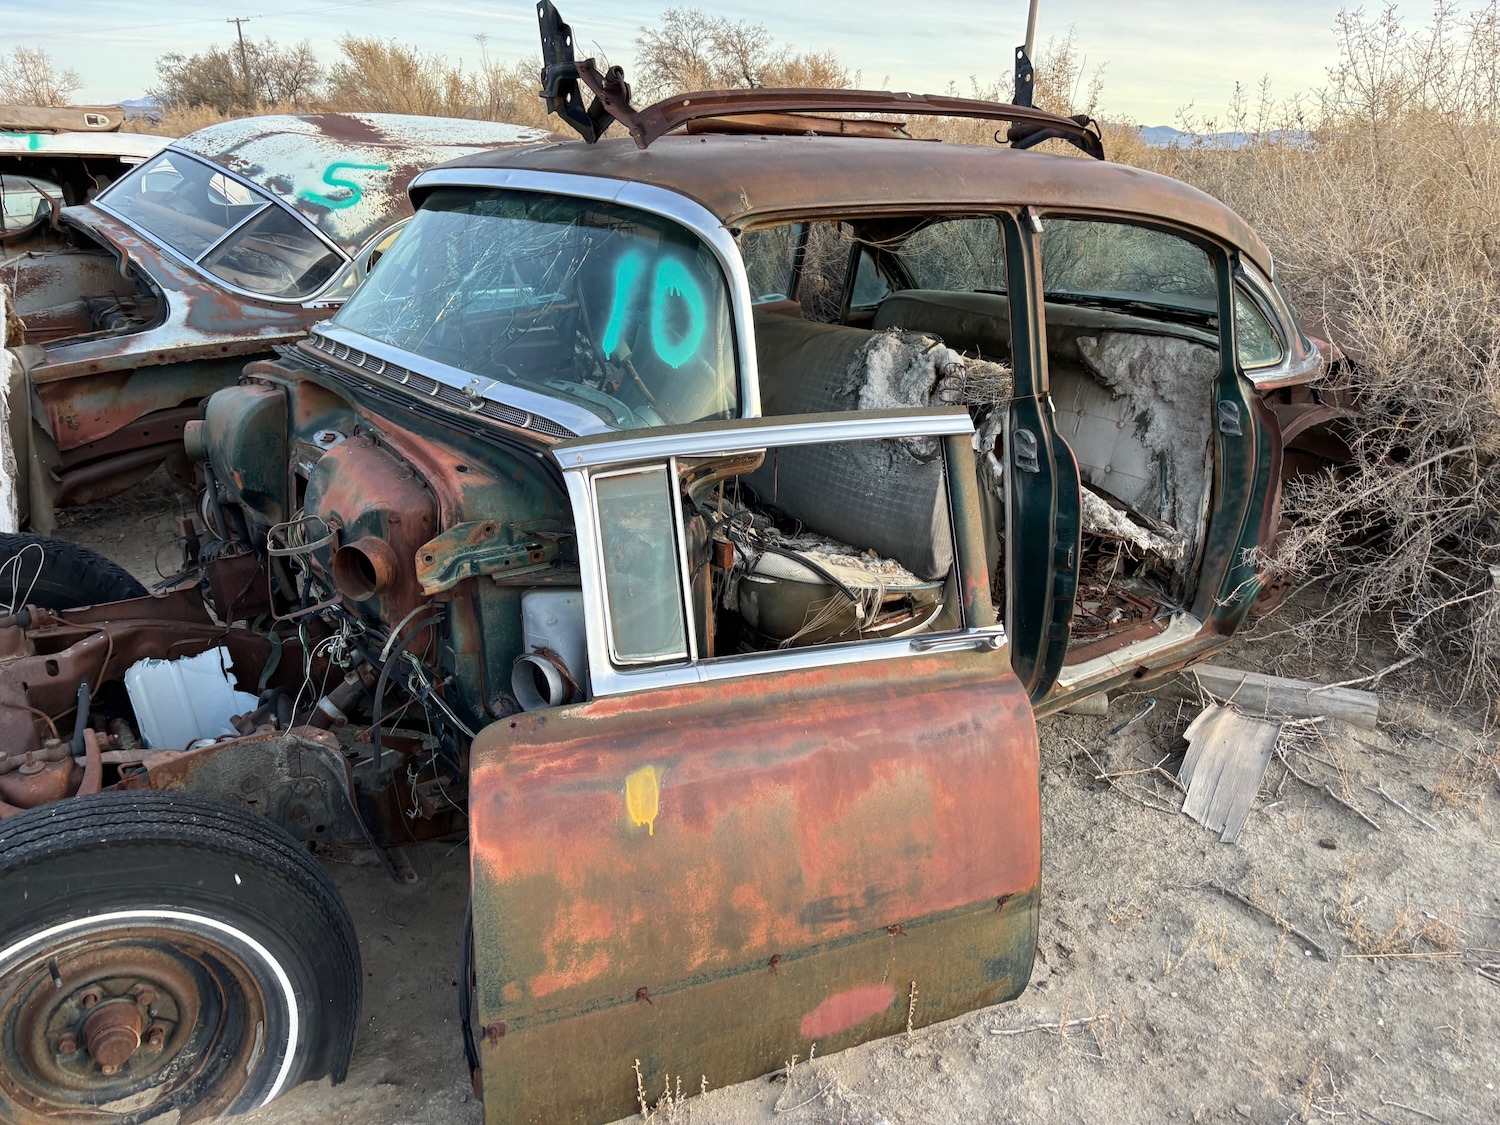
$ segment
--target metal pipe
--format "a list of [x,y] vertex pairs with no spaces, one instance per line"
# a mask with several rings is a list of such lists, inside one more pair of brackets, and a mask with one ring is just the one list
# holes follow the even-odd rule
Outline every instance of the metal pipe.
[[1025,48],[1028,59],[1035,61],[1035,35],[1039,0],[1030,0],[1029,12],[1025,42]]

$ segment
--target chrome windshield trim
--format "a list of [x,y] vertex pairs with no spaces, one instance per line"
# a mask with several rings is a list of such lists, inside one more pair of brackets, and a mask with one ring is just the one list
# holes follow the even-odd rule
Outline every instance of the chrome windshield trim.
[[733,235],[708,209],[675,191],[637,182],[573,174],[497,168],[459,168],[437,168],[416,176],[409,190],[413,193],[425,188],[440,187],[491,188],[545,193],[619,204],[668,219],[694,233],[711,249],[725,273],[729,287],[739,363],[740,417],[749,418],[761,416],[757,361],[751,312],[752,305],[747,272]]
[[773,419],[747,419],[684,432],[646,433],[639,436],[615,436],[619,431],[610,431],[605,440],[572,439],[553,448],[552,453],[566,473],[584,471],[604,466],[623,466],[642,461],[681,457],[739,454],[769,447],[908,437],[967,435],[974,433],[972,419],[964,409],[915,411],[849,412],[829,420],[784,422]]
[[[415,353],[409,352],[326,320],[314,326],[309,333],[365,352],[379,359],[408,369],[453,389],[553,421],[576,434],[605,435],[616,432],[592,412],[559,399],[474,374]],[[388,380],[399,385],[400,380]]]
[[210,279],[216,287],[256,300],[279,304],[298,305],[314,301],[344,275],[344,268],[335,269],[329,281],[311,294],[291,297],[274,296],[241,287],[226,281],[199,264],[202,259],[251,221],[263,214],[266,206],[274,206],[294,218],[347,265],[351,259],[341,248],[297,210],[263,188],[240,175],[184,149],[169,145],[147,159],[154,160],[169,153],[191,160],[246,187],[263,201],[263,205],[228,229],[196,258],[191,258],[107,204],[109,198],[132,173],[127,173],[89,202],[177,261]]

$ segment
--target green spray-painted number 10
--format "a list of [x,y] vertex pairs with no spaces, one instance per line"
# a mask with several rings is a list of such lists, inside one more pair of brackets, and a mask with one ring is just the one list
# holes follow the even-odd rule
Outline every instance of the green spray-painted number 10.
[[[663,257],[656,264],[649,293],[651,345],[660,359],[672,368],[679,368],[697,353],[706,330],[706,297],[699,281],[684,263],[673,257]],[[616,264],[613,302],[601,346],[606,356],[616,356],[638,302],[633,299],[639,292],[647,267],[645,255],[637,250],[622,255]]]

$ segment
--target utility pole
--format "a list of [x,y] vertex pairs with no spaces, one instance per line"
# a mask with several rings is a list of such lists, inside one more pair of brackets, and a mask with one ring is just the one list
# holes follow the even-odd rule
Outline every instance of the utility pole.
[[1030,0],[1025,43],[1015,51],[1015,89],[1013,101],[1017,106],[1031,107],[1034,103],[1034,74],[1032,60],[1034,54],[1036,26],[1039,0]]
[[[224,22],[236,24],[238,39],[238,46],[244,87],[245,101],[246,108],[252,110],[256,108],[256,104],[249,71],[247,50],[243,34],[243,24],[250,21],[250,17],[237,17],[228,19]],[[1033,17],[1035,1],[1033,0]]]

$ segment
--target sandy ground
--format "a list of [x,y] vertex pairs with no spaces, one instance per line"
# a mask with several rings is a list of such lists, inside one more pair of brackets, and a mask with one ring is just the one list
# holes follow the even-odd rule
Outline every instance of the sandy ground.
[[[1195,690],[1179,679],[1114,700],[1108,718],[1061,716],[1042,724],[1043,900],[1038,954],[1031,984],[1018,1001],[795,1067],[792,1073],[721,1089],[651,1114],[655,1120],[722,1125],[953,1125],[978,1121],[1139,1122],[1500,1122],[1500,907],[1496,743],[1407,693],[1372,732],[1330,721],[1286,730],[1253,812],[1237,843],[1228,846],[1185,817],[1171,776],[1183,748],[1180,732],[1199,707]],[[467,891],[467,850],[444,843],[410,850],[420,881],[399,887],[375,866],[330,866],[359,927],[367,977],[363,1025],[348,1083],[303,1085],[245,1122],[261,1125],[314,1121],[380,1124],[481,1121],[463,1062],[456,1017],[458,935]],[[126,500],[67,515],[59,532],[115,557],[145,581],[177,511],[168,486],[158,479]],[[1274,616],[1218,662],[1329,681],[1361,676],[1391,661],[1378,651],[1334,667],[1312,663]],[[1115,736],[1109,733],[1155,698],[1155,710]]]

